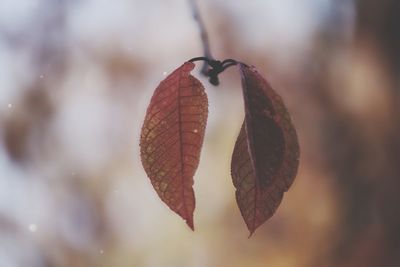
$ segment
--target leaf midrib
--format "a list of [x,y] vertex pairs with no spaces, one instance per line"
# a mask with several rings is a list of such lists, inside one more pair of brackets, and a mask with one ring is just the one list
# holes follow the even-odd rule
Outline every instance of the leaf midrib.
[[185,185],[185,179],[183,173],[184,164],[183,157],[183,147],[182,132],[182,128],[181,107],[181,86],[182,74],[181,72],[178,82],[178,95],[177,100],[178,120],[178,129],[179,141],[180,171],[182,190],[182,197],[183,205],[185,213],[185,219],[187,223],[188,221],[188,213],[186,200],[185,195],[186,186]]

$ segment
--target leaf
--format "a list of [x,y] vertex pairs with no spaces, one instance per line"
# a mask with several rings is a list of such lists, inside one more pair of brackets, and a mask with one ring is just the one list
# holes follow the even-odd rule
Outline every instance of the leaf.
[[189,227],[193,230],[193,214],[195,206],[195,199],[193,189],[193,177],[198,166],[208,113],[208,100],[202,84],[189,73],[194,67],[194,63],[186,62],[160,83],[153,95],[147,111],[141,134],[140,144],[142,164],[154,188],[161,199],[175,212],[185,219]]
[[262,224],[272,216],[281,202],[284,192],[288,190],[296,175],[299,162],[299,148],[296,131],[292,123],[288,112],[280,96],[276,93],[262,76],[253,68],[240,63],[240,69],[245,109],[245,118],[234,148],[231,165],[231,172],[234,185],[236,189],[236,199],[242,215],[251,234]]

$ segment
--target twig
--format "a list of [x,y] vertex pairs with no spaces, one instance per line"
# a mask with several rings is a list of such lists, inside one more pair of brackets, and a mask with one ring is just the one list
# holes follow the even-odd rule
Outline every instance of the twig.
[[[199,9],[197,5],[196,0],[189,0],[189,1],[193,15],[194,18],[197,23],[200,30],[201,42],[202,40],[204,56],[210,60],[214,60],[213,56],[211,54],[208,35],[204,24],[200,14]],[[205,60],[201,71],[205,76],[208,76],[209,71],[210,67],[209,63]]]
[[197,5],[196,0],[189,0],[190,5],[193,13],[194,18],[200,30],[201,39],[203,46],[204,56],[200,57],[193,58],[188,61],[192,62],[199,61],[204,61],[202,68],[201,73],[207,77],[209,77],[209,82],[216,86],[219,84],[219,80],[218,75],[226,69],[239,63],[235,60],[231,59],[227,59],[223,61],[215,60],[211,54],[208,35],[202,19]]

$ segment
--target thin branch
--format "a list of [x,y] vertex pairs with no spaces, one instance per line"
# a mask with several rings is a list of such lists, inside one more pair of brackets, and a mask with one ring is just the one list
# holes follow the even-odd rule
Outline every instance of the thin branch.
[[200,57],[192,58],[190,62],[200,61],[204,61],[202,68],[201,73],[207,77],[209,77],[209,82],[216,86],[219,84],[219,80],[218,75],[226,69],[230,67],[238,64],[238,62],[232,59],[227,59],[222,62],[218,60],[215,60],[211,54],[208,35],[197,5],[196,0],[188,0],[195,20],[200,30],[201,39],[203,46],[204,56]]
[[[209,40],[207,32],[204,24],[200,14],[198,6],[196,2],[196,0],[189,0],[189,2],[193,15],[194,18],[198,25],[200,32],[201,39],[203,46],[203,48],[204,56],[210,60],[214,60],[213,56],[211,54]],[[205,60],[201,71],[204,75],[208,76],[209,67],[210,67],[208,62],[206,61]]]

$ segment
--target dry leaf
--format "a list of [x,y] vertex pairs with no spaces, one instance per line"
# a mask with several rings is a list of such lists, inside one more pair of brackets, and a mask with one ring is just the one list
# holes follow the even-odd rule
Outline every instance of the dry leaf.
[[194,67],[194,63],[186,62],[160,83],[151,99],[142,129],[140,142],[142,163],[147,174],[160,198],[175,212],[185,219],[190,228],[194,230],[193,219],[193,214],[195,206],[195,201],[193,189],[193,177],[198,166],[205,130],[208,112],[208,100],[202,84],[189,73]]
[[255,69],[244,64],[240,64],[245,111],[245,119],[234,149],[231,165],[232,178],[236,191],[236,199],[242,215],[251,234],[262,224],[272,216],[281,202],[284,192],[288,190],[296,175],[299,161],[299,147],[296,132],[286,108],[281,98]]

